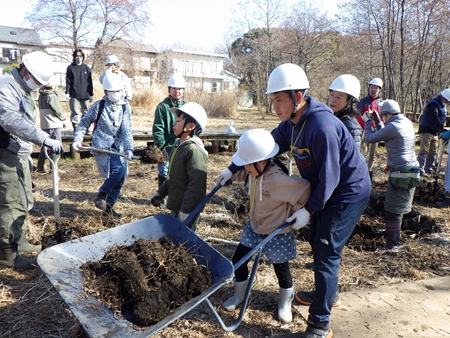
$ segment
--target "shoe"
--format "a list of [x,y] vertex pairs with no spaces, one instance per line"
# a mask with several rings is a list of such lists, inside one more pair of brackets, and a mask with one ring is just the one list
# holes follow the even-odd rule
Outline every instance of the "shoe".
[[[309,306],[312,302],[314,297],[314,292],[316,291],[304,292],[300,291],[295,294],[295,298],[300,304]],[[336,295],[332,305],[334,307],[336,307],[340,305],[340,298],[338,293],[336,293]]]
[[446,196],[444,200],[440,202],[437,202],[435,203],[436,207],[441,208],[445,208],[450,207],[450,197],[448,197]]
[[429,177],[429,175],[423,171],[420,171],[420,176],[423,177]]
[[320,322],[314,321],[310,316],[308,319],[308,324],[304,337],[307,338],[332,338],[333,334],[333,333],[328,322]]
[[95,206],[99,209],[105,211],[107,210],[107,206],[106,199],[102,198],[98,196],[95,199]]
[[118,213],[114,210],[112,205],[107,204],[106,207],[106,209],[104,213],[105,214],[114,218],[122,218],[123,216],[123,215]]
[[305,268],[308,269],[314,270],[315,268],[315,263],[313,262],[309,262],[305,264]]

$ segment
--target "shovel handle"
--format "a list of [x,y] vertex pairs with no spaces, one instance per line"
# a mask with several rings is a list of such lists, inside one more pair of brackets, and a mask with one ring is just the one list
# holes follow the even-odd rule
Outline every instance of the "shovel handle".
[[[84,146],[79,148],[79,151],[88,151],[95,152],[112,155],[124,157],[127,157],[127,155],[123,153],[112,151],[111,150],[94,148],[95,147],[93,147]],[[141,157],[137,156],[132,156],[132,159],[141,159]]]
[[[207,194],[207,195],[195,208],[184,221],[183,224],[190,228],[191,223],[192,223],[201,211],[205,205],[211,198],[222,186],[219,182],[211,191],[211,192]],[[232,185],[232,181],[230,180],[225,183],[226,186]]]

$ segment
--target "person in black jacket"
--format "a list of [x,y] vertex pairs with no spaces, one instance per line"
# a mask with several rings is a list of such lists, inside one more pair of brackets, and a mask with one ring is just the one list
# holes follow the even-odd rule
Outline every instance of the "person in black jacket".
[[[73,128],[75,129],[82,117],[88,110],[87,103],[93,101],[93,85],[90,67],[84,63],[85,55],[81,49],[76,49],[73,53],[73,62],[67,67],[66,76],[66,89],[65,94],[67,99],[69,99],[69,104],[71,112],[70,120],[71,120]],[[79,106],[80,112],[77,112]]]

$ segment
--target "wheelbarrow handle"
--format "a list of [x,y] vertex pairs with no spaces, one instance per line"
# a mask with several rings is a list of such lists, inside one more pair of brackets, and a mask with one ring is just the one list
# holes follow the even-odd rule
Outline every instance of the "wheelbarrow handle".
[[[184,221],[183,224],[190,228],[191,223],[192,223],[201,211],[206,204],[211,198],[222,186],[219,182],[206,196],[195,208]],[[225,184],[225,186],[228,186],[232,184],[232,180],[228,180]]]

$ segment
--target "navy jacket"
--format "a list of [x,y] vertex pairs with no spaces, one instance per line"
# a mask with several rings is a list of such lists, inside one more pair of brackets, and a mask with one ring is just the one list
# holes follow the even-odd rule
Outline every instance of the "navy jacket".
[[441,132],[445,131],[444,126],[446,119],[446,107],[441,101],[441,95],[440,95],[430,100],[426,105],[419,124],[419,133],[429,133],[435,135]]

